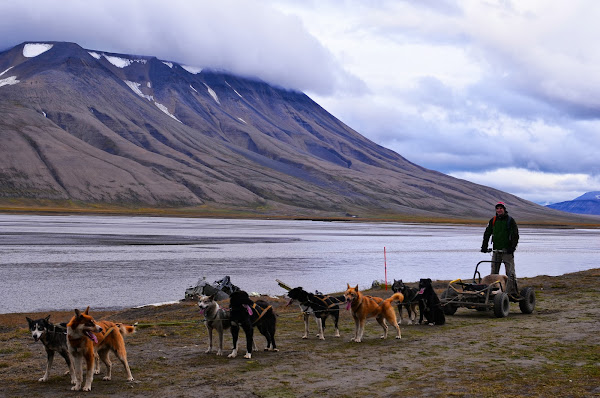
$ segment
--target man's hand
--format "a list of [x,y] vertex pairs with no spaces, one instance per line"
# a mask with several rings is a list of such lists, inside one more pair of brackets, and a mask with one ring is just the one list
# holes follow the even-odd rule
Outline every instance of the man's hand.
[[488,248],[484,246],[481,247],[481,251],[482,253],[486,253],[488,252]]

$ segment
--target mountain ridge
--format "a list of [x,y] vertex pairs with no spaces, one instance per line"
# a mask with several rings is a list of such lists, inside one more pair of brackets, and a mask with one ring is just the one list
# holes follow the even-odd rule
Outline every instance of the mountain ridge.
[[496,201],[503,200],[522,218],[571,221],[574,216],[551,210],[506,193],[445,175],[414,164],[398,154],[367,139],[337,119],[303,93],[270,86],[262,81],[206,69],[193,73],[180,64],[150,56],[134,56],[85,49],[74,43],[38,42],[52,47],[33,57],[25,57],[25,51],[31,43],[23,43],[0,54],[0,109],[4,117],[0,124],[0,138],[3,143],[0,159],[0,200],[32,199],[80,201],[84,203],[160,207],[187,207],[210,206],[233,210],[248,209],[267,215],[335,217],[351,214],[364,216],[397,215],[442,218],[484,218],[490,214]]
[[546,207],[575,214],[594,215],[600,215],[600,191],[590,191],[570,201],[565,201],[548,205]]

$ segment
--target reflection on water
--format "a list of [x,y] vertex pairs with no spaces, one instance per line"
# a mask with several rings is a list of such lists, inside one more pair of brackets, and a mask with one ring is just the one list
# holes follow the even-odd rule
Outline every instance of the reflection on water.
[[[211,282],[230,274],[233,283],[247,291],[279,295],[286,293],[275,281],[276,277],[293,286],[301,286],[310,291],[337,292],[345,289],[347,283],[366,288],[375,280],[384,281],[386,264],[388,280],[416,281],[420,278],[449,279],[471,277],[478,261],[490,259],[490,255],[479,253],[484,227],[387,223],[355,223],[269,220],[237,220],[125,217],[0,215],[0,294],[2,298],[1,313],[24,312],[91,307],[98,308],[127,307],[182,299],[186,288],[204,276]],[[516,255],[517,276],[555,275],[598,267],[600,256],[600,231],[520,228],[521,239]],[[482,264],[484,272],[490,267]]]

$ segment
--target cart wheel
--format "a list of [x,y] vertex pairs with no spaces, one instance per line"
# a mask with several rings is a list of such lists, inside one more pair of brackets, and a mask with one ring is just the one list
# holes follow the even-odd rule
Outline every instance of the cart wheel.
[[510,308],[510,304],[508,295],[504,292],[494,295],[494,315],[499,318],[507,317],[509,313]]
[[[454,304],[452,304],[446,303],[446,304],[442,306],[443,311],[445,315],[454,315],[457,310],[458,306]],[[441,293],[441,298],[442,300],[446,298],[447,296],[452,297],[456,296],[456,294],[451,294],[454,292],[450,292],[450,294],[446,294],[449,292],[447,290]]]
[[522,299],[519,303],[519,306],[522,313],[526,314],[530,314],[534,311],[536,299],[535,298],[535,293],[533,287],[526,287],[521,290],[521,295]]

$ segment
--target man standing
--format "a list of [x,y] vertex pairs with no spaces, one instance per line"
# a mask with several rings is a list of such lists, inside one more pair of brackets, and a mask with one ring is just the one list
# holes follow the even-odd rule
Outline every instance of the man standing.
[[518,228],[514,219],[508,215],[504,202],[498,202],[495,207],[496,215],[489,222],[483,236],[481,251],[488,252],[488,242],[491,235],[492,237],[493,249],[498,251],[493,252],[491,267],[491,274],[497,274],[500,272],[500,266],[503,261],[507,277],[507,294],[513,298],[517,299],[519,295],[516,282],[514,255],[519,239]]

